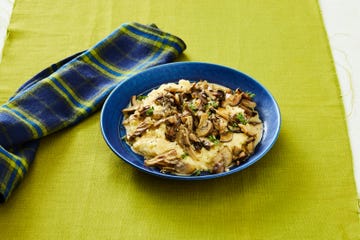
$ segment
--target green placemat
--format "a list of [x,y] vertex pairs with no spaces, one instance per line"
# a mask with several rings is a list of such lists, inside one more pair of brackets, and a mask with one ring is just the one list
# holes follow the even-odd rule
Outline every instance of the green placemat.
[[7,203],[0,206],[0,219],[1,239],[229,239],[360,239],[359,211],[353,175],[352,162],[340,92],[332,58],[317,1],[229,1],[189,1],[95,1],[22,1],[18,0],[15,5],[0,70],[0,101],[5,102],[24,81],[49,64],[89,47],[105,36],[123,22],[155,23],[162,29],[177,35],[187,42],[188,48],[180,60],[213,62],[236,68],[254,77],[270,90],[280,105],[283,123],[279,139],[272,150],[260,161],[244,171],[224,178],[198,182],[168,181],[143,174],[121,161],[111,152],[102,139],[98,113],[76,126],[43,139],[36,158],[23,182],[15,191]]

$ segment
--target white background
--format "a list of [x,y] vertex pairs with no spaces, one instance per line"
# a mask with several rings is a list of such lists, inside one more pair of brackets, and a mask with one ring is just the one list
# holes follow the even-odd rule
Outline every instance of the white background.
[[[320,5],[332,52],[341,88],[348,126],[350,141],[352,148],[354,167],[354,173],[357,184],[357,188],[358,196],[360,196],[360,110],[360,27],[360,0],[319,0]],[[15,0],[0,0],[0,65],[4,41],[6,41],[7,29],[13,6]]]
[[351,146],[352,148],[355,178],[357,185],[358,196],[360,196],[360,26],[360,0],[319,0],[320,5],[332,52],[338,77],[340,84],[346,115]]

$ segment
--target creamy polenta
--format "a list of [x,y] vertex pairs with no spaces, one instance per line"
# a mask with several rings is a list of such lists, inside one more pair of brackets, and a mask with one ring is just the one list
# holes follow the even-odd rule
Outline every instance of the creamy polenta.
[[233,90],[226,87],[204,81],[192,82],[185,80],[179,80],[178,83],[168,83],[162,85],[145,96],[133,96],[128,107],[122,110],[124,115],[123,124],[126,130],[125,140],[136,153],[144,156],[146,166],[159,168],[161,171],[181,175],[187,175],[198,174],[203,171],[214,173],[228,171],[230,167],[244,163],[254,151],[262,136],[263,124],[256,109],[256,104],[253,100],[253,94],[239,89]]

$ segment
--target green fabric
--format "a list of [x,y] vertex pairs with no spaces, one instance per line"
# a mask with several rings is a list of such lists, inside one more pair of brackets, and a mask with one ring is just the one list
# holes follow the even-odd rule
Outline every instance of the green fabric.
[[42,139],[36,158],[26,177],[7,203],[0,205],[0,239],[360,239],[359,209],[353,174],[352,161],[341,97],[333,62],[317,1],[258,0],[250,1],[173,0],[165,1],[145,0],[121,1],[71,0],[57,1],[18,1],[15,7],[0,69],[0,101],[5,102],[24,81],[51,63],[91,46],[121,23],[132,21],[157,24],[159,28],[181,37],[189,46],[180,60],[205,61],[234,67],[254,77],[270,90],[279,103],[283,120],[280,136],[274,147],[263,159],[244,171],[224,178],[198,182],[169,181],[141,173],[117,158],[109,149],[101,136],[98,113],[73,127]]

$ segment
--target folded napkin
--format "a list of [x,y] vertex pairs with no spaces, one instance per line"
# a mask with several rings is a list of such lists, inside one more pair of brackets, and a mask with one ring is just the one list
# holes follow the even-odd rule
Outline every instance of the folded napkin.
[[3,202],[7,200],[14,189],[22,180],[35,156],[40,138],[69,126],[76,124],[100,108],[106,97],[119,81],[123,80],[149,67],[174,60],[177,56],[185,50],[186,45],[180,38],[160,30],[154,25],[143,25],[136,23],[128,23],[122,25],[107,37],[88,50],[78,53],[50,66],[29,80],[4,104],[0,108],[0,201]]

